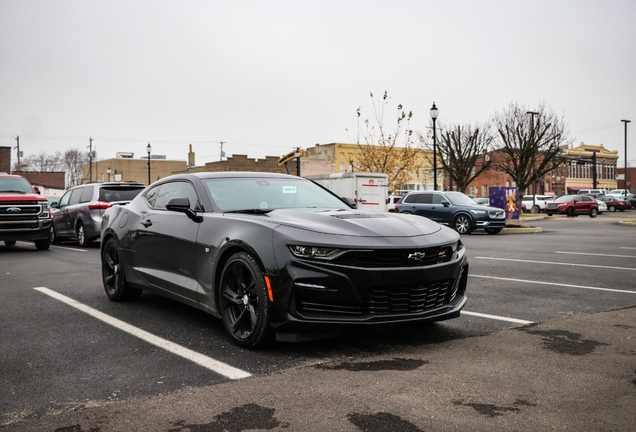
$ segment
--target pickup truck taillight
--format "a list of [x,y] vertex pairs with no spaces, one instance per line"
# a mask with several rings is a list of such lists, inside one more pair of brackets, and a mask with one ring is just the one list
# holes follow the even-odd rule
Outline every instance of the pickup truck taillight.
[[89,210],[103,210],[108,209],[111,205],[110,203],[101,201],[97,201],[95,204],[91,205],[88,206]]

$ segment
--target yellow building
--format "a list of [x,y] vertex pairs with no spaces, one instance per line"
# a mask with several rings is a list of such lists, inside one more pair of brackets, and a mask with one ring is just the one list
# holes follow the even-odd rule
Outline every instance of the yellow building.
[[[593,188],[593,173],[591,157],[595,152],[596,156],[596,176],[597,178],[596,189],[617,189],[616,170],[616,164],[619,157],[617,150],[610,151],[604,148],[603,144],[597,145],[592,145],[581,143],[578,147],[565,150],[566,155],[569,162],[552,172],[552,180],[555,184],[559,182],[564,182],[564,193],[579,190],[585,188]],[[573,162],[578,159],[578,162]]]
[[166,160],[165,157],[157,156],[149,158],[134,159],[132,153],[119,153],[116,158],[97,161],[92,163],[83,165],[83,183],[91,181],[102,181],[106,182],[111,181],[115,182],[132,181],[148,184],[149,172],[150,174],[150,183],[173,174],[173,172],[187,169],[187,161]]
[[[305,157],[301,158],[301,176],[307,176],[358,171],[363,170],[359,162],[360,149],[358,144],[330,143],[332,144],[318,144],[306,149]],[[412,167],[398,167],[406,168],[401,175],[405,176],[401,190],[391,191],[396,194],[416,190],[433,190],[433,181],[432,158],[430,150],[418,149],[415,162]],[[438,185],[442,185],[443,169],[438,165]],[[395,174],[387,173],[392,184],[391,179]]]

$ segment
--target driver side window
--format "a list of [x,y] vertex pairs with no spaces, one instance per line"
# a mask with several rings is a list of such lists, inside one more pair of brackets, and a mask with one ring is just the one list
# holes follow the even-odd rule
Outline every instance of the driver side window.
[[[154,194],[152,207],[156,209],[166,209],[166,205],[169,200],[173,198],[188,198],[190,203],[190,209],[195,210],[199,209],[198,201],[198,197],[194,188],[190,183],[183,181],[176,181],[174,182],[165,183],[158,187],[156,193],[153,189]],[[149,198],[151,194],[146,197],[150,205],[151,201]]]

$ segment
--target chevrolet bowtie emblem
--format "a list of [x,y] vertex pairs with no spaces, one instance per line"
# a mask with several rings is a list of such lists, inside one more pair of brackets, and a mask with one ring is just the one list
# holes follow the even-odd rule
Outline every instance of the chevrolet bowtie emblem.
[[416,253],[411,253],[408,255],[408,259],[419,260],[421,260],[425,258],[426,254],[422,252],[414,252]]

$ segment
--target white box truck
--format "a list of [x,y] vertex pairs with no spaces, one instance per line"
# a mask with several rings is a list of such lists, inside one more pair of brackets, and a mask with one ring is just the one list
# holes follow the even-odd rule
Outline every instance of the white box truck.
[[305,177],[312,180],[328,189],[340,197],[349,198],[355,201],[357,209],[372,212],[387,212],[388,184],[388,175],[382,173],[360,172],[345,172],[341,173],[309,176]]

